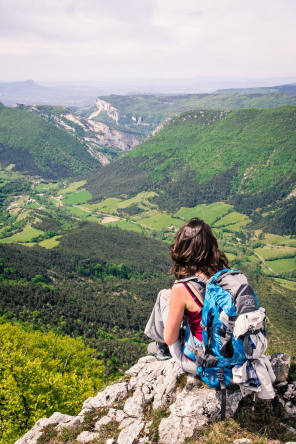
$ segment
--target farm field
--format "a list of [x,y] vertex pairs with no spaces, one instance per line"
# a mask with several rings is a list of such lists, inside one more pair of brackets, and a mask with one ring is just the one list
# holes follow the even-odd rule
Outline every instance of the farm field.
[[91,193],[85,190],[80,190],[82,191],[74,192],[66,194],[66,196],[62,201],[64,205],[76,205],[84,203],[91,199],[92,197]]
[[170,228],[179,228],[185,223],[179,219],[170,216],[166,214],[160,213],[159,213],[147,218],[139,219],[138,218],[137,223],[159,230]]
[[271,248],[268,246],[266,246],[262,248],[256,248],[254,251],[265,260],[272,260],[291,257],[292,255],[296,256],[296,249],[291,247],[284,247],[280,248],[280,247]]
[[37,229],[32,227],[28,226],[23,231],[12,236],[1,239],[0,238],[0,243],[12,243],[14,242],[19,243],[24,242],[28,242],[34,237],[44,234],[43,231]]
[[284,273],[288,273],[294,271],[296,268],[296,259],[295,257],[293,258],[289,258],[279,259],[271,261],[266,261],[266,264],[272,268],[275,272],[279,274]]
[[206,204],[199,205],[193,208],[189,208],[183,207],[173,215],[177,217],[181,218],[185,220],[189,220],[194,217],[198,217],[205,220],[209,224],[213,226],[215,221],[223,216],[233,209],[233,206],[222,202],[218,202],[210,205],[204,205]]
[[292,281],[279,278],[274,278],[274,280],[280,284],[282,286],[289,289],[296,291],[296,283]]
[[233,212],[230,212],[226,215],[213,224],[213,226],[218,227],[226,227],[231,230],[235,231],[240,229],[240,228],[248,223],[252,222],[251,221],[247,216],[242,214],[235,211],[231,211]]
[[63,195],[71,193],[75,193],[79,188],[83,187],[86,183],[86,182],[84,179],[83,181],[79,181],[70,183],[66,188],[62,188],[58,191],[57,192],[58,195],[61,194]]
[[49,239],[44,240],[40,242],[39,241],[39,246],[49,249],[51,249],[57,246],[60,242],[61,236],[55,236]]

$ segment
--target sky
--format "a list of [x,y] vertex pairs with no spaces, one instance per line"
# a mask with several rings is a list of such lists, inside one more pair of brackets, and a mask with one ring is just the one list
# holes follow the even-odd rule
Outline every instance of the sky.
[[0,81],[21,81],[31,79],[41,82],[69,81],[102,81],[131,80],[210,79],[214,78],[233,79],[296,79],[296,38],[295,34],[296,0],[290,0],[7,0],[0,0]]

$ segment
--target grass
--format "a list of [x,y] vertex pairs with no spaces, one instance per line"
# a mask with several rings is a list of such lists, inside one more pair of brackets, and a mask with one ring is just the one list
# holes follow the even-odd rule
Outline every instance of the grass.
[[83,186],[87,183],[86,180],[82,180],[82,181],[73,182],[71,183],[65,188],[60,189],[57,193],[58,193],[58,195],[62,194],[63,195],[73,193],[77,191],[77,189],[81,188]]
[[279,284],[285,288],[291,289],[296,291],[296,283],[293,281],[291,281],[279,278],[274,278],[275,281],[279,283]]
[[139,225],[138,224],[123,220],[118,220],[120,221],[117,221],[106,224],[108,226],[117,227],[124,230],[133,231],[142,234],[143,232],[143,227],[142,227]]
[[31,227],[26,227],[23,231],[12,236],[6,238],[0,239],[0,243],[1,243],[26,242],[30,241],[32,238],[41,234],[44,234],[44,232],[35,228]]
[[173,227],[179,228],[185,223],[179,219],[170,216],[162,213],[158,213],[148,218],[138,219],[137,221],[139,224],[159,230],[168,228],[171,226],[175,226]]
[[123,201],[119,203],[117,208],[126,208],[132,205],[141,204],[144,206],[148,206],[149,208],[153,207],[157,207],[149,201],[149,198],[152,198],[158,194],[154,192],[141,192],[134,197]]
[[73,215],[78,216],[85,216],[91,213],[88,212],[90,211],[83,210],[82,208],[78,208],[73,206],[74,207],[69,206],[68,208],[67,206],[67,210],[71,212]]
[[51,249],[57,246],[60,242],[61,236],[55,236],[51,238],[41,241],[38,245],[47,249]]
[[296,267],[296,258],[283,258],[285,259],[281,259],[270,261],[266,261],[266,264],[272,268],[276,273],[288,273],[294,271]]
[[[47,191],[55,190],[58,186],[60,184],[56,183],[46,183],[42,182],[40,183],[35,185],[35,190],[40,193]],[[61,194],[60,192],[59,194]]]
[[85,190],[80,191],[67,194],[65,198],[62,201],[64,205],[75,205],[84,203],[91,199],[92,197],[91,193]]
[[269,260],[285,258],[292,255],[292,254],[296,255],[296,249],[289,247],[279,248],[271,248],[267,246],[262,247],[264,248],[256,248],[254,251],[258,254],[265,260]]
[[272,245],[280,245],[287,246],[296,247],[296,238],[292,238],[291,236],[283,236],[272,234],[265,234],[264,237],[264,243]]
[[193,208],[189,208],[183,207],[173,215],[177,217],[181,218],[185,220],[189,220],[194,217],[198,217],[204,220],[211,225],[219,218],[220,218],[231,210],[234,206],[222,202],[218,202],[208,205],[204,204],[198,205]]
[[226,227],[230,229],[234,229],[234,225],[236,228],[240,228],[241,226],[245,225],[251,221],[247,216],[242,214],[235,211],[233,211],[228,214],[224,216],[219,220],[215,223],[213,225],[217,227]]
[[88,208],[97,210],[108,213],[114,213],[118,207],[118,204],[123,201],[122,200],[117,198],[109,198],[99,203],[87,205]]

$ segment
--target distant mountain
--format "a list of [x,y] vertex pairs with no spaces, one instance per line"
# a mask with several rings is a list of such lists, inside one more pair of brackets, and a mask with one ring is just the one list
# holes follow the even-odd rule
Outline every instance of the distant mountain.
[[276,90],[263,89],[256,88],[249,90],[233,90],[220,91],[210,94],[189,94],[164,96],[146,95],[118,95],[102,96],[98,97],[95,105],[77,110],[77,113],[86,118],[106,123],[112,127],[142,139],[146,137],[158,126],[164,123],[169,119],[176,116],[180,113],[196,109],[211,109],[232,110],[246,108],[270,108],[288,105],[296,105],[296,96],[292,94],[293,85],[280,87]]
[[277,92],[281,93],[292,94],[296,95],[296,84],[289,84],[285,85],[282,85],[270,87],[266,87],[244,88],[240,88],[220,89],[215,92],[221,94],[219,93],[231,92],[249,94],[273,94]]
[[23,172],[33,175],[38,175],[44,178],[57,179],[85,173],[96,168],[100,165],[96,159],[94,159],[88,151],[88,146],[82,143],[63,129],[58,128],[40,117],[22,110],[6,107],[0,104],[0,161],[2,168],[13,164],[14,170]]
[[63,107],[40,105],[29,106],[16,104],[15,107],[32,113],[41,116],[51,123],[65,130],[87,145],[89,153],[103,165],[108,164],[114,157],[118,157],[123,151],[128,151],[141,142],[132,136],[111,128],[106,124],[92,120],[91,117],[87,119],[80,116],[75,113],[69,108]]
[[73,86],[69,85],[63,86],[54,86],[50,87],[42,86],[31,80],[21,82],[14,82],[0,83],[0,101],[6,105],[11,106],[16,103],[29,104],[27,105],[39,104],[63,105],[65,106],[80,107],[94,102],[97,96],[103,92],[105,88],[94,87],[90,86]]
[[155,190],[160,196],[153,201],[164,209],[173,210],[182,206],[192,207],[198,204],[226,200],[236,204],[242,212],[250,213],[257,208],[265,208],[287,197],[293,190],[296,184],[295,169],[296,153],[295,149],[296,107],[289,106],[270,109],[246,109],[234,111],[219,111],[207,110],[184,113],[166,123],[160,131],[129,153],[122,159],[103,169],[99,176],[96,172],[89,174],[88,185],[94,198],[128,195],[132,196],[144,190]]

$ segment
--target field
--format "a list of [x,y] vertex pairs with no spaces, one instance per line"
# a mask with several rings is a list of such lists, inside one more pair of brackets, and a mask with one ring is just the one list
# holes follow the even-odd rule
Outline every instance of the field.
[[93,197],[92,196],[88,191],[84,190],[81,191],[69,193],[66,196],[62,201],[64,205],[75,205],[87,202],[89,200]]
[[40,242],[39,241],[39,246],[41,246],[48,249],[51,249],[55,247],[59,244],[61,236],[55,236],[49,239],[44,240]]
[[[29,223],[34,218],[38,223],[38,209],[42,205],[43,211],[53,215],[57,211],[62,215],[74,216],[76,223],[83,221],[93,222],[143,234],[169,243],[173,242],[176,231],[188,220],[194,217],[198,217],[207,221],[212,227],[233,266],[237,268],[248,262],[259,267],[263,273],[284,279],[294,277],[296,266],[296,239],[291,236],[282,236],[271,234],[264,234],[261,230],[251,231],[245,226],[251,221],[247,216],[236,211],[232,205],[222,202],[217,202],[208,205],[204,204],[198,205],[192,208],[184,207],[173,213],[167,212],[161,212],[151,200],[158,195],[154,192],[141,192],[132,198],[122,199],[111,197],[95,203],[87,203],[92,197],[91,193],[81,188],[85,185],[85,181],[77,181],[67,185],[62,189],[58,183],[39,183],[31,192],[13,201],[19,203],[18,216],[11,212],[11,216],[22,226],[23,231],[1,240],[2,243],[23,242],[30,246],[32,238],[44,233],[44,231],[31,227]],[[38,245],[48,248],[55,248],[63,235],[63,231],[59,236],[40,241]],[[48,189],[52,195],[45,194],[39,197],[35,192]],[[37,203],[27,205],[26,201],[29,196],[37,199]],[[5,226],[0,231],[5,233]]]
[[58,196],[59,194],[66,195],[64,194],[74,193],[80,188],[86,184],[86,182],[84,179],[83,181],[79,181],[70,183],[66,188],[63,188],[58,191],[57,192]]
[[183,225],[184,222],[179,219],[170,216],[162,213],[158,213],[148,218],[138,219],[137,222],[141,225],[142,225],[159,230],[170,228],[172,229],[179,228]]
[[226,227],[231,230],[233,231],[237,231],[238,230],[243,226],[252,221],[246,216],[235,211],[233,211],[223,217],[213,224],[213,226],[218,227]]
[[272,268],[275,272],[279,274],[292,272],[295,271],[296,267],[296,259],[295,257],[293,258],[278,259],[276,260],[270,261],[266,261],[266,264]]
[[233,206],[222,202],[218,202],[210,205],[201,204],[193,208],[187,208],[183,207],[173,215],[183,219],[188,220],[194,217],[198,217],[205,220],[208,224],[213,225],[215,221],[223,216],[233,209]]
[[10,243],[17,242],[15,243],[22,242],[28,242],[33,238],[39,235],[43,235],[43,231],[37,229],[32,227],[28,226],[23,231],[12,236],[6,238],[0,239],[0,243]]
[[287,280],[279,278],[274,278],[274,280],[280,284],[282,286],[289,289],[296,291],[296,283],[292,281]]
[[296,249],[294,248],[288,247],[284,247],[280,248],[280,247],[271,248],[267,246],[266,246],[262,248],[256,248],[254,251],[265,260],[270,260],[274,261],[275,259],[279,259],[291,257],[291,256],[296,255]]

